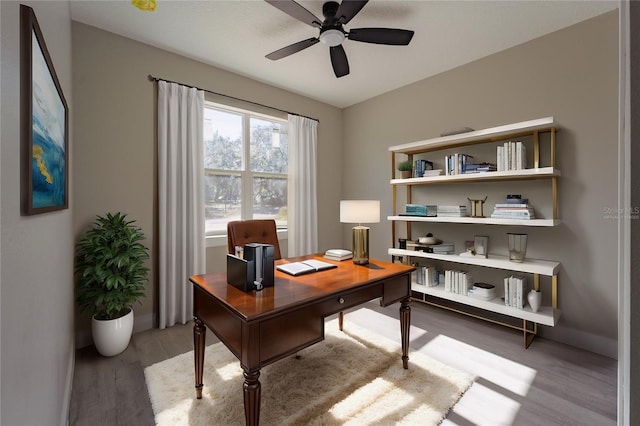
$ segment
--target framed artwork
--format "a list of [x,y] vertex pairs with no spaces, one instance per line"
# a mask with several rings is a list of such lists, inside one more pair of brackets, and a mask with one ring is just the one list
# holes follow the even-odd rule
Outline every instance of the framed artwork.
[[476,255],[482,257],[486,258],[487,257],[488,249],[488,241],[489,237],[487,236],[475,236],[474,239],[474,247]]
[[31,215],[68,208],[68,108],[43,36],[32,8],[21,4],[20,8],[21,18],[21,197],[23,215]]

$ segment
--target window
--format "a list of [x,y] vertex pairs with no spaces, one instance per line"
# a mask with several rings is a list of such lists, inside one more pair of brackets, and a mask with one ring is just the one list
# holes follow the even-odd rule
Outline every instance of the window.
[[207,236],[226,235],[226,223],[233,220],[259,219],[270,218],[275,219],[278,229],[287,229],[287,174],[288,160],[287,121],[237,109],[233,109],[206,102],[204,113],[204,152],[205,228]]

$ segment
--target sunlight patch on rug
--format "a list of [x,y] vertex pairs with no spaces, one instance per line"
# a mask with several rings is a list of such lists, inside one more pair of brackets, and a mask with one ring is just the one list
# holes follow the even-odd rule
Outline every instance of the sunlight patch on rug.
[[[325,326],[325,340],[299,352],[302,358],[289,357],[261,369],[262,395],[260,421],[262,425],[359,425],[404,424],[438,425],[473,382],[472,376],[443,364],[439,361],[417,352],[410,352],[409,370],[402,369],[401,345],[352,323],[346,323],[344,333],[338,330],[337,321],[331,320]],[[145,376],[157,426],[191,425],[244,425],[243,384],[241,364],[221,342],[206,347],[205,355],[203,399],[195,399],[194,356],[192,351],[145,368]]]

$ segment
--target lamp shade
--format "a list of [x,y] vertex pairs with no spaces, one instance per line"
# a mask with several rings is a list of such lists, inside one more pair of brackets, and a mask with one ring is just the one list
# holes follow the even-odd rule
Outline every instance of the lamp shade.
[[340,200],[340,222],[345,223],[376,223],[380,222],[380,200]]

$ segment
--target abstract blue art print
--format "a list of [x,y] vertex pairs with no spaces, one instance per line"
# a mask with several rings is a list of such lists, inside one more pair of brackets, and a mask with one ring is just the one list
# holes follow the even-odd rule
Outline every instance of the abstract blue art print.
[[30,7],[21,5],[22,31],[21,35],[22,59],[21,67],[22,87],[22,131],[23,135],[22,148],[21,178],[22,182],[21,193],[23,209],[23,214],[30,215],[68,208],[68,108],[42,34],[33,11]]

